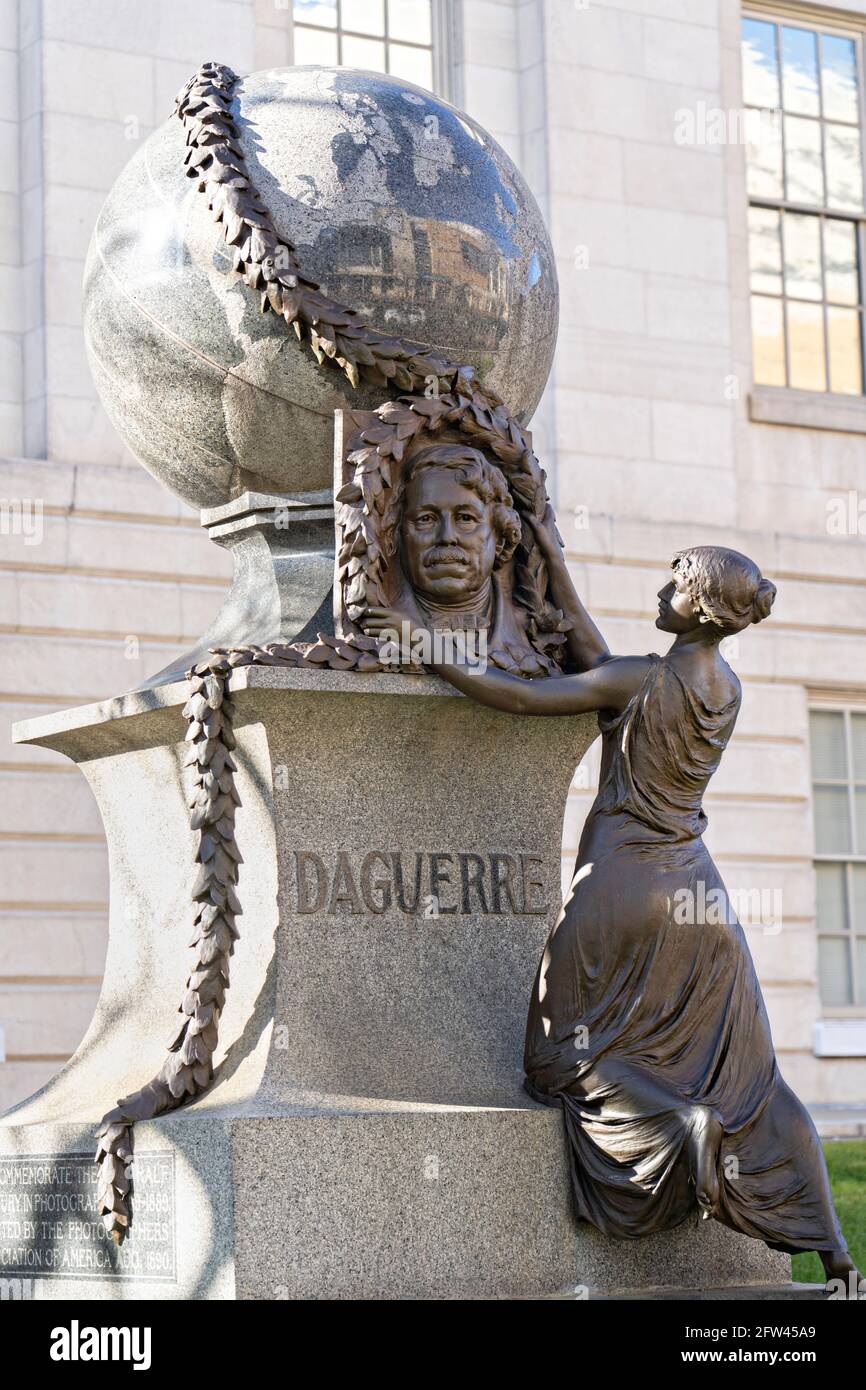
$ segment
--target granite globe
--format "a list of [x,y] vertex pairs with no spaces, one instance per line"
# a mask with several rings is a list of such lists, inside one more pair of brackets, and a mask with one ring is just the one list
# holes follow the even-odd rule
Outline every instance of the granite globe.
[[[428,92],[393,77],[351,70],[304,67],[261,71],[238,82],[231,106],[250,177],[282,238],[295,246],[304,274],[380,332],[413,341],[475,368],[483,384],[499,394],[522,424],[529,421],[545,386],[555,346],[559,301],[553,252],[540,212],[521,174],[498,144],[475,122]],[[247,491],[292,494],[323,492],[332,484],[334,408],[372,409],[396,391],[360,382],[356,389],[331,363],[320,364],[280,317],[260,311],[260,296],[231,271],[231,252],[194,181],[184,174],[185,134],[174,115],[143,144],[117,179],[97,219],[85,270],[84,321],[89,360],[99,394],[116,429],[143,465],[185,502],[201,508],[219,506]]]

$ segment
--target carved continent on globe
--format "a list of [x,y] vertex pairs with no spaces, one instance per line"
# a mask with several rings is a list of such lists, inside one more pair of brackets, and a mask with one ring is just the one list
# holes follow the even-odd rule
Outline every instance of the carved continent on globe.
[[[500,396],[522,424],[529,421],[546,383],[557,337],[558,297],[553,251],[540,212],[522,176],[498,144],[474,122],[428,92],[383,74],[307,67],[268,70],[243,78],[235,89],[232,108],[248,172],[281,237],[294,246],[304,273],[379,332],[410,340],[475,368],[482,384]],[[97,221],[85,271],[84,323],[90,364],[102,401],[121,436],[146,468],[187,503],[206,509],[249,492],[296,494],[330,489],[333,465],[333,413],[336,408],[371,409],[399,391],[362,382],[356,389],[332,363],[319,364],[278,315],[260,312],[260,296],[231,271],[231,252],[194,181],[186,176],[184,126],[173,116],[145,142],[115,182]]]

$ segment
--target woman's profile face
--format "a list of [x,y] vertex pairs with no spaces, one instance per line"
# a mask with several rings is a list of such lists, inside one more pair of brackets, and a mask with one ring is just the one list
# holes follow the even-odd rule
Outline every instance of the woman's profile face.
[[668,583],[658,592],[659,610],[655,625],[661,630],[676,634],[690,631],[700,626],[700,618],[694,604],[681,579],[674,573]]

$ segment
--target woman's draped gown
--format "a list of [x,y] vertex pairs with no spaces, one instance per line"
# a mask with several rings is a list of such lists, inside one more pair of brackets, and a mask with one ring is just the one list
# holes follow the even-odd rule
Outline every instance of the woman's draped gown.
[[744,933],[726,901],[715,910],[725,886],[704,844],[703,794],[732,733],[740,703],[739,693],[721,709],[710,709],[668,660],[654,656],[641,688],[620,715],[600,718],[603,746],[600,790],[583,832],[572,886],[545,949],[530,1004],[525,1053],[527,1088],[538,1100],[563,1106],[577,1214],[613,1237],[638,1237],[675,1226],[697,1208],[686,1146],[696,1104],[715,1107],[724,1128],[719,1167],[721,1195],[717,1218],[726,1225],[784,1251],[844,1249],[831,1198],[821,1146],[809,1115],[779,1074],[763,999]]

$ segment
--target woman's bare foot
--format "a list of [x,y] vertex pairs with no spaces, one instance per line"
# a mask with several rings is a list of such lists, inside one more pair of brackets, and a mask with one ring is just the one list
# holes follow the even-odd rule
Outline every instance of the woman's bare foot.
[[843,1299],[858,1299],[866,1296],[866,1280],[856,1268],[847,1249],[839,1249],[831,1251],[818,1251],[823,1265],[826,1279],[825,1292],[831,1296]]
[[707,1105],[699,1105],[694,1107],[691,1113],[689,1148],[690,1172],[695,1185],[697,1202],[705,1221],[717,1213],[720,1194],[720,1185],[718,1171],[721,1141],[723,1136],[723,1127],[719,1113]]

